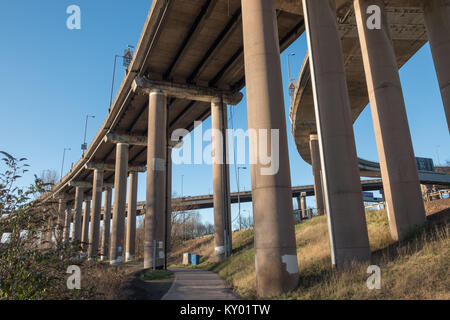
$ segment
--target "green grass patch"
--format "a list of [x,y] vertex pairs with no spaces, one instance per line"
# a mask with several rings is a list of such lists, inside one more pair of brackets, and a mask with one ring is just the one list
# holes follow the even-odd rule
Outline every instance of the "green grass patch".
[[174,273],[172,271],[166,270],[148,270],[140,276],[141,280],[147,281],[158,280],[172,279],[174,277]]

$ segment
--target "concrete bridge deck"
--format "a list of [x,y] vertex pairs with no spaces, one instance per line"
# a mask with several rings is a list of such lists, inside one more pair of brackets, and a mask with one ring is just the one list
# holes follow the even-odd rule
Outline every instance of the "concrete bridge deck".
[[[142,79],[149,80],[161,87],[170,86],[184,92],[168,99],[168,131],[169,137],[173,130],[181,128],[192,130],[194,121],[203,121],[211,115],[211,99],[213,95],[230,96],[240,100],[239,91],[245,86],[244,60],[241,11],[241,0],[198,0],[194,1],[176,0],[154,0],[132,62],[109,111],[108,115],[83,157],[76,163],[71,171],[53,188],[52,193],[42,198],[45,202],[53,193],[63,193],[74,196],[75,188],[70,186],[69,182],[74,180],[92,182],[94,173],[84,167],[88,162],[114,164],[116,159],[115,144],[106,142],[104,138],[108,132],[123,133],[134,135],[147,135],[148,96],[136,89],[135,80]],[[304,25],[301,10],[296,1],[277,1],[277,17],[279,30],[280,50],[283,51],[303,33]],[[130,145],[129,158],[129,166],[142,166],[146,164],[146,146]],[[111,183],[114,179],[114,172],[104,172],[104,183]],[[86,188],[84,193],[91,194],[92,188]]]
[[[398,67],[401,68],[427,41],[427,33],[424,21],[424,12],[421,1],[386,1],[386,12],[388,19]],[[345,70],[350,100],[352,119],[354,123],[361,113],[368,104],[369,100],[360,43],[357,30],[355,14],[350,1],[345,15],[339,19],[338,28],[341,39]],[[297,82],[296,89],[291,102],[290,117],[292,125],[291,130],[299,153],[304,160],[311,164],[311,157],[309,144],[310,134],[317,133],[311,79],[309,59],[306,55]]]

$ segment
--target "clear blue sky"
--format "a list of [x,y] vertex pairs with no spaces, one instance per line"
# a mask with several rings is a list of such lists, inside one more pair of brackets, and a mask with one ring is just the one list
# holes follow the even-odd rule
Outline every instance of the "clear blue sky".
[[[89,144],[105,118],[108,108],[114,54],[121,54],[128,45],[136,46],[151,4],[150,0],[119,1],[91,0],[72,1],[60,0],[28,1],[22,0],[1,0],[0,5],[0,37],[2,44],[0,55],[0,149],[19,157],[28,157],[33,174],[48,169],[53,169],[60,172],[64,147],[73,149],[66,154],[65,173],[81,156],[80,146],[83,140],[84,120],[87,113],[97,117],[90,120],[87,137]],[[427,43],[400,71],[405,96],[409,123],[416,156],[433,158],[436,163],[439,156],[441,164],[450,159],[450,139],[429,47]],[[181,175],[184,175],[184,195],[198,195],[212,192],[212,167],[205,165],[188,166],[180,165],[173,168],[173,192],[181,194]],[[378,161],[370,109],[366,108],[354,125],[358,154],[361,158]],[[281,57],[285,93],[286,117],[289,113],[288,78],[286,53],[295,53],[296,57],[291,57],[291,75],[298,75],[306,50],[306,39],[302,35]],[[297,151],[290,130],[290,122],[287,118],[292,185],[312,184],[311,167],[302,160]],[[68,30],[66,26],[66,8],[73,4],[80,5],[82,14],[82,30]],[[234,109],[233,127],[247,129],[246,105],[245,100]],[[250,171],[241,171],[241,189],[250,190]],[[145,175],[140,175],[139,200],[145,200]],[[237,191],[234,167],[231,165],[231,191]],[[116,91],[123,77],[123,69],[120,65],[117,70]],[[201,210],[205,220],[212,222],[212,210]],[[24,185],[32,182],[32,172],[21,181]],[[251,211],[251,204],[242,205],[245,215]],[[205,129],[210,128],[211,123],[209,118],[204,125]],[[308,206],[314,206],[314,199],[308,199]],[[238,207],[233,205],[233,218]]]

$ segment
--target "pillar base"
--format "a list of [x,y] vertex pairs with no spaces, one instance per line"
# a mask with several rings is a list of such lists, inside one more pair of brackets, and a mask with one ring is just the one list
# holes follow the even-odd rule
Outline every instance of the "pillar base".
[[134,255],[130,254],[131,253],[126,253],[125,261],[126,260],[127,261],[134,260]]
[[123,262],[123,258],[120,256],[121,257],[117,257],[117,259],[113,260],[110,261],[110,265],[114,265],[113,266],[121,264]]

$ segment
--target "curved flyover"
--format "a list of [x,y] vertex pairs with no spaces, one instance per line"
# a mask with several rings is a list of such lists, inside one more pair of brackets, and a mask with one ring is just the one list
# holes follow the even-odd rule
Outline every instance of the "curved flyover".
[[[389,21],[393,43],[397,58],[397,62],[399,69],[428,41],[423,16],[423,10],[417,3],[405,1],[390,1],[386,8]],[[349,8],[346,17],[338,20],[338,28],[340,32],[346,77],[349,93],[352,119],[354,123],[369,102],[365,75],[355,18],[353,10]],[[291,128],[297,149],[304,161],[311,164],[310,135],[317,134],[313,94],[312,89],[309,59],[308,54],[304,60],[297,82],[296,89],[292,98],[290,112]],[[368,177],[381,177],[379,163],[358,158],[361,176]],[[450,176],[445,174],[419,171],[419,178],[422,183],[436,183],[450,185]]]

